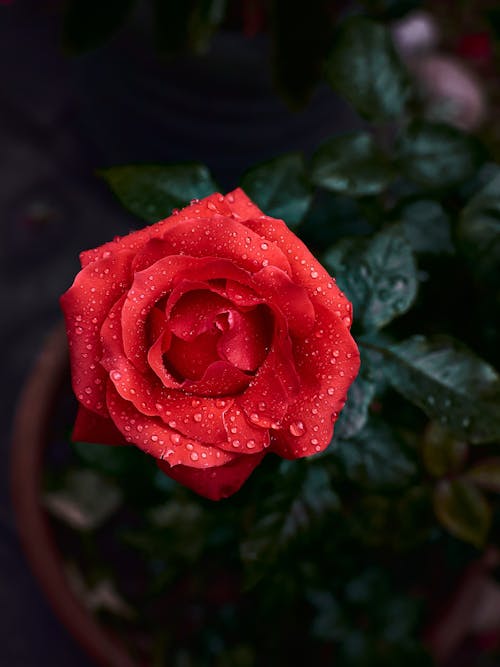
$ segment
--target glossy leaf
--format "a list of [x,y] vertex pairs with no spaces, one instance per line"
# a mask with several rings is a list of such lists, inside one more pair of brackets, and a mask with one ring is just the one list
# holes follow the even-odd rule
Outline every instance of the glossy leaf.
[[353,303],[356,319],[367,331],[380,328],[409,309],[415,298],[417,291],[417,282],[416,267],[411,247],[397,226],[393,226],[382,231],[370,239],[346,239],[331,248],[324,257],[325,264],[336,277],[339,285]]
[[481,277],[495,281],[497,280],[500,266],[500,174],[497,172],[490,182],[477,194],[473,198],[465,208],[461,216],[458,228],[458,233],[460,244],[475,273]]
[[383,356],[384,371],[389,383],[404,396],[422,409],[430,417],[438,420],[456,435],[474,443],[493,441],[500,437],[500,378],[493,368],[458,341],[445,337],[426,338],[422,336],[415,336],[400,343],[378,348]]
[[426,122],[416,122],[410,126],[399,142],[398,151],[399,164],[407,177],[425,188],[434,189],[448,188],[463,182],[473,175],[480,162],[480,153],[476,141],[471,137],[448,125]]
[[406,73],[396,53],[389,33],[385,27],[362,17],[354,17],[346,21],[335,40],[333,49],[326,63],[326,77],[332,87],[345,97],[360,114],[371,120],[393,118],[402,114],[409,94],[409,88]]
[[202,165],[194,163],[176,165],[143,165],[119,166],[103,170],[99,172],[123,205],[136,215],[149,222],[155,222],[170,215],[173,209],[187,205],[192,199],[205,197],[218,189],[207,168]]
[[373,365],[370,352],[361,348],[361,366],[357,377],[349,389],[346,403],[339,416],[334,428],[334,433],[335,439],[347,440],[355,436],[364,428],[369,416],[369,408],[377,389],[382,389],[383,377]]
[[325,469],[311,464],[305,466],[305,470],[296,463],[290,471],[287,461],[280,466],[282,472],[276,481],[276,493],[265,500],[257,516],[257,520],[241,544],[241,556],[247,571],[247,585],[254,585],[276,561],[281,552],[287,549],[301,533],[307,532],[323,516],[335,511],[339,505],[338,497],[331,487],[330,480]]
[[434,494],[434,506],[436,515],[441,524],[452,534],[456,537],[472,544],[478,548],[483,547],[491,525],[491,509],[486,499],[473,483],[464,479],[455,479],[453,480],[443,480],[437,484]]
[[332,455],[348,479],[369,488],[392,487],[403,486],[409,482],[416,473],[416,465],[411,457],[405,444],[395,435],[387,424],[381,421],[374,421],[368,423],[355,437],[345,441],[334,439]]
[[408,240],[414,252],[419,253],[439,254],[444,253],[448,254],[453,252],[454,248],[451,238],[451,230],[449,218],[440,203],[432,200],[418,200],[404,206],[400,212],[401,225]]
[[331,191],[356,197],[380,194],[391,180],[392,172],[386,160],[375,144],[373,137],[369,133],[358,132],[334,138],[321,146],[313,157],[310,168],[312,181],[317,185]]
[[290,153],[256,166],[246,172],[241,181],[241,186],[246,193],[266,214],[284,220],[291,229],[298,225],[302,220],[308,209],[312,199],[312,189],[307,180],[302,156],[297,153]]

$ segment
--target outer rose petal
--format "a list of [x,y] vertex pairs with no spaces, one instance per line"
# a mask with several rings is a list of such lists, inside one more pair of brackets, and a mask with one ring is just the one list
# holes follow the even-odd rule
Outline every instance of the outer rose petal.
[[253,276],[253,283],[258,294],[262,296],[264,303],[272,307],[277,307],[284,315],[290,332],[298,336],[304,336],[312,329],[315,319],[314,307],[305,288],[294,282],[281,270],[273,266],[267,266]]
[[253,454],[261,451],[267,448],[270,444],[270,435],[268,430],[257,426],[251,423],[246,417],[243,411],[233,404],[222,414],[227,436],[227,442],[221,443],[220,447],[233,452],[237,452],[243,454]]
[[123,435],[116,427],[112,420],[109,417],[105,418],[79,405],[76,419],[72,434],[72,439],[75,443],[80,441],[94,443],[112,445],[126,445],[128,444]]
[[151,239],[160,238],[169,226],[177,222],[188,220],[207,219],[216,214],[231,216],[231,211],[223,195],[215,193],[210,196],[185,208],[158,222],[105,244],[97,248],[82,252],[80,258],[82,267],[102,257],[108,252],[115,253],[121,250],[133,250],[135,255]]
[[306,288],[310,295],[314,297],[329,308],[337,312],[348,327],[351,323],[351,304],[337,286],[334,281],[305,246],[286,225],[283,221],[265,215],[247,196],[244,191],[239,188],[226,195],[226,200],[229,204],[234,215],[245,225],[261,236],[276,244],[286,255],[291,265],[293,277],[298,284]]
[[90,409],[103,416],[107,415],[105,404],[105,385],[106,375],[99,363],[101,354],[100,329],[114,303],[119,299],[131,281],[130,268],[133,255],[127,252],[122,252],[102,259],[79,272],[73,284],[61,298],[60,302],[65,317],[70,350],[73,389],[80,402]]
[[184,465],[194,468],[215,468],[235,459],[235,456],[214,446],[206,445],[191,438],[187,438],[156,418],[144,415],[140,412],[130,403],[122,398],[111,383],[108,383],[107,404],[110,415],[115,424],[124,435],[127,441],[133,443],[148,454],[156,458],[166,460],[171,466]]
[[238,457],[231,462],[213,469],[194,469],[187,466],[180,465],[173,468],[163,461],[158,461],[158,465],[162,471],[170,477],[199,494],[211,500],[219,500],[230,496],[239,490],[248,477],[259,464],[264,456],[264,452],[256,454]]
[[275,432],[271,450],[286,458],[296,458],[313,454],[323,450],[329,445],[333,431],[333,423],[344,404],[348,389],[358,373],[360,361],[357,346],[338,317],[323,307],[317,306],[317,326],[309,338],[297,342],[295,354],[298,372],[301,380],[301,390],[299,396],[290,405],[281,430]]
[[149,264],[143,269],[145,262],[143,253],[138,253],[136,270],[144,270],[163,257],[170,255],[190,255],[194,257],[215,257],[232,261],[245,270],[250,272],[254,272],[267,265],[271,265],[281,269],[286,273],[290,273],[290,264],[285,254],[276,244],[266,242],[261,236],[231,217],[215,215],[207,219],[175,221],[162,231],[161,242],[155,241],[154,245],[155,253],[149,247],[144,248]]

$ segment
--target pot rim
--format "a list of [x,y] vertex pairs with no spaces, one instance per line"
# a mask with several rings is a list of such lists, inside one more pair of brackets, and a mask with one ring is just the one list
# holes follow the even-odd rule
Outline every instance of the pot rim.
[[10,459],[10,490],[16,522],[16,530],[31,570],[57,617],[85,651],[91,659],[103,667],[137,667],[135,661],[127,654],[117,638],[102,629],[71,589],[65,575],[64,563],[55,541],[48,517],[40,500],[44,451],[47,444],[47,432],[56,397],[69,366],[65,327],[60,322],[49,334],[21,393],[15,414]]

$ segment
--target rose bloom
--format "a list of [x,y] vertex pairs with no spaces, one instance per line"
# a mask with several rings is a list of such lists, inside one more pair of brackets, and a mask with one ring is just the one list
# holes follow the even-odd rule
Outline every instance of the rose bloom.
[[359,353],[350,333],[352,306],[323,268],[283,221],[266,216],[239,188],[228,195],[214,194],[185,208],[162,221],[81,254],[81,269],[70,289],[61,298],[69,340],[73,388],[80,404],[72,439],[110,444],[133,444],[157,459],[158,465],[169,476],[202,495],[215,500],[236,492],[268,451],[290,460],[322,452],[331,440],[334,423],[359,368]]

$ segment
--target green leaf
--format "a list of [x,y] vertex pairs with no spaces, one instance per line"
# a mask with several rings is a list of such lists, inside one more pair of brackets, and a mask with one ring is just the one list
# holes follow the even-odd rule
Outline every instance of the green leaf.
[[403,113],[409,93],[409,87],[406,73],[396,53],[389,33],[385,27],[362,17],[355,17],[347,20],[339,32],[333,49],[326,63],[326,77],[334,89],[347,99],[361,115],[371,120],[381,120],[398,116]]
[[392,177],[392,172],[384,156],[378,149],[371,134],[363,132],[358,132],[334,138],[322,145],[313,157],[310,168],[312,181],[317,185],[331,191],[356,197],[361,196],[377,195],[386,188]]
[[370,352],[361,348],[361,366],[358,375],[349,390],[346,402],[335,425],[334,435],[335,439],[346,440],[351,438],[358,434],[364,427],[368,419],[370,405],[375,395],[376,390],[381,386],[381,375],[376,368],[373,368]]
[[476,487],[473,483],[464,479],[456,479],[454,480],[442,480],[436,486],[434,494],[434,506],[436,515],[443,527],[456,537],[472,544],[478,548],[484,546],[491,524],[491,509],[483,494]]
[[374,397],[376,389],[376,384],[372,381],[359,374],[354,382],[349,389],[346,403],[340,414],[335,426],[335,438],[346,440],[351,438],[361,431],[367,422],[369,407]]
[[241,556],[247,571],[247,585],[252,586],[275,564],[280,554],[285,551],[296,540],[297,536],[309,530],[320,519],[338,509],[339,499],[331,487],[330,479],[325,469],[310,463],[301,466],[295,461],[291,470],[286,461],[280,466],[281,478],[276,481],[276,492],[264,500],[258,511],[257,518],[241,545]]
[[458,231],[459,242],[464,253],[469,260],[473,269],[479,276],[492,279],[496,283],[498,276],[498,269],[500,265],[500,175],[497,171],[491,181],[477,194],[471,200],[463,211],[459,222]]
[[106,43],[121,26],[125,21],[135,4],[135,0],[108,0],[104,2],[100,0],[69,0],[64,18],[62,39],[64,49],[73,54],[79,54],[99,47]]
[[485,459],[477,463],[467,470],[464,477],[487,491],[491,491],[496,493],[500,493],[500,457],[493,457],[491,458]]
[[451,230],[449,218],[442,206],[438,202],[430,200],[418,200],[404,206],[400,212],[401,225],[408,240],[414,252],[419,253],[439,254],[444,253],[452,253],[454,249],[451,237]]
[[422,457],[427,470],[432,475],[436,477],[441,477],[458,472],[464,464],[468,449],[467,444],[454,438],[451,433],[437,422],[431,422],[425,432],[422,444]]
[[409,455],[407,447],[384,422],[372,420],[354,437],[347,441],[333,440],[333,457],[339,465],[343,473],[348,479],[368,488],[393,487],[398,487],[406,485],[416,473],[416,464]]
[[65,478],[63,486],[60,490],[46,493],[43,499],[45,507],[54,515],[77,530],[84,531],[94,530],[103,524],[118,508],[122,501],[122,494],[119,488],[106,478],[94,471],[82,469],[70,471]]
[[193,199],[206,197],[216,191],[217,187],[206,167],[196,163],[187,163],[175,165],[144,165],[118,166],[103,170],[99,172],[123,205],[136,215],[149,222],[155,222],[164,218],[171,214],[172,209],[185,206]]
[[308,209],[312,199],[312,190],[307,180],[302,155],[298,153],[290,153],[256,166],[245,173],[241,182],[241,186],[246,193],[266,214],[284,220],[291,229],[298,225],[302,220]]
[[427,339],[422,336],[415,336],[400,343],[377,348],[383,357],[384,370],[389,383],[406,398],[421,408],[430,417],[438,420],[456,435],[473,443],[488,442],[500,438],[500,379],[494,368],[478,357],[464,345],[453,339],[442,336]]
[[410,126],[400,140],[398,147],[398,160],[403,173],[410,179],[422,186],[433,190],[450,187],[462,183],[473,175],[480,163],[480,150],[475,139],[448,125],[426,122],[416,122]]
[[359,322],[367,331],[381,328],[395,318],[408,310],[414,301],[417,291],[417,282],[416,267],[411,247],[397,226],[393,226],[385,229],[370,239],[345,239],[331,248],[324,257],[324,262],[336,278],[339,285],[353,304],[355,316],[355,323]]

